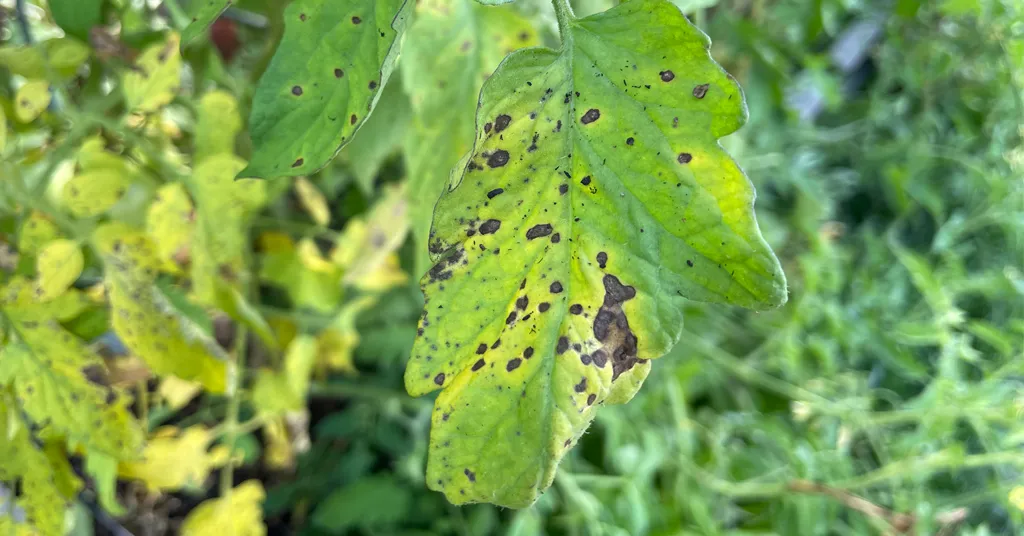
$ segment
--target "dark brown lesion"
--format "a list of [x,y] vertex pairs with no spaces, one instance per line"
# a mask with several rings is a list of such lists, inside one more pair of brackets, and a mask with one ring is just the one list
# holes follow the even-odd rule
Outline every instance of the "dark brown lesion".
[[593,321],[593,333],[602,346],[591,355],[594,364],[602,368],[610,356],[613,372],[612,381],[616,380],[620,374],[629,370],[640,361],[637,356],[637,338],[631,329],[627,318],[622,308],[622,304],[636,296],[636,288],[623,284],[615,275],[607,274],[602,278],[605,291],[604,301]]

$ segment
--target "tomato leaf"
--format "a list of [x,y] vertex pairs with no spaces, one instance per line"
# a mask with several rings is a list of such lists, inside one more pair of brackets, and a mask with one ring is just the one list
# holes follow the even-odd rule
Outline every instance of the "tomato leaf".
[[285,11],[285,34],[271,62],[256,88],[250,120],[250,133],[254,148],[251,162],[238,176],[266,178],[312,174],[330,162],[345,143],[351,139],[373,109],[393,69],[398,53],[398,43],[406,22],[406,0],[359,0],[348,2],[325,0],[296,0]]
[[530,21],[511,8],[486,8],[468,0],[445,1],[433,0],[417,3],[416,19],[408,31],[401,67],[414,112],[412,125],[406,137],[404,152],[408,167],[410,210],[413,235],[417,243],[416,274],[422,274],[429,266],[426,250],[434,206],[446,185],[452,168],[473,145],[474,137],[473,121],[481,86],[506,55],[517,48],[538,45],[539,38]]
[[49,6],[54,20],[66,33],[88,43],[90,30],[94,26],[102,24],[102,9],[104,0],[49,0]]
[[476,144],[437,206],[430,247],[437,263],[421,281],[427,301],[405,380],[413,396],[443,388],[435,403],[426,481],[455,503],[488,502],[509,507],[526,507],[552,482],[558,462],[587,429],[600,403],[623,403],[633,396],[650,370],[650,360],[666,353],[679,338],[684,300],[698,300],[765,309],[785,302],[785,281],[780,266],[760,234],[752,211],[753,187],[716,140],[738,129],[748,116],[739,86],[709,57],[709,39],[687,21],[675,6],[664,0],[636,0],[584,19],[563,21],[561,49],[532,48],[512,53],[484,85],[478,109]]

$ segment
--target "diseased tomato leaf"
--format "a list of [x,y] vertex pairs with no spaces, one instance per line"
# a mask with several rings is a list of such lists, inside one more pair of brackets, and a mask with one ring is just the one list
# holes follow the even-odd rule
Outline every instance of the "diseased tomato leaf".
[[416,273],[421,275],[429,266],[426,250],[434,206],[446,185],[452,168],[472,146],[474,139],[474,116],[481,86],[506,55],[516,49],[540,44],[540,40],[530,21],[510,7],[490,8],[478,5],[472,0],[426,0],[416,4],[416,17],[407,34],[401,69],[413,109],[413,120],[404,144],[405,159],[408,165],[410,210],[413,235],[417,243]]
[[442,388],[433,412],[427,482],[454,503],[487,502],[509,507],[527,507],[552,482],[557,464],[588,427],[599,404],[628,402],[651,369],[650,360],[664,354],[680,339],[683,300],[699,300],[763,309],[780,305],[786,298],[785,280],[777,260],[761,236],[752,211],[753,187],[716,140],[738,129],[748,116],[739,86],[709,56],[710,41],[666,0],[635,0],[591,17],[565,22],[562,49],[531,48],[512,53],[485,84],[480,98],[475,146],[437,207],[429,248],[437,263],[422,280],[427,302],[405,378],[408,391],[415,396]]
[[254,147],[251,162],[238,176],[265,178],[311,174],[326,165],[353,136],[373,109],[393,69],[398,53],[398,44],[406,22],[406,0],[356,0],[349,2],[326,0],[296,0],[285,11],[286,32],[271,62],[256,88],[250,120],[250,133]]

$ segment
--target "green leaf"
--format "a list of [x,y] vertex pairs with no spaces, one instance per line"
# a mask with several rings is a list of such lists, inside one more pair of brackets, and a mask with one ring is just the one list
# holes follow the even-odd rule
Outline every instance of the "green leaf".
[[708,56],[709,40],[666,0],[635,0],[588,18],[567,22],[560,51],[534,47],[511,54],[485,84],[480,99],[476,145],[437,206],[430,247],[437,263],[422,280],[427,303],[405,378],[407,390],[415,396],[443,388],[435,403],[426,481],[455,503],[488,502],[509,507],[526,507],[551,483],[559,460],[587,429],[599,404],[629,401],[650,370],[650,360],[666,353],[679,339],[684,301],[699,300],[763,309],[785,302],[785,281],[780,266],[759,232],[752,209],[753,188],[716,140],[738,129],[748,116],[739,86]]
[[190,3],[196,6],[193,11],[190,24],[182,31],[182,47],[189,45],[194,39],[200,35],[231,5],[233,0],[197,0]]
[[76,242],[64,239],[59,239],[51,242],[42,249],[37,258],[38,287],[37,296],[43,300],[49,300],[65,292],[78,278],[84,266],[84,257]]
[[326,165],[364,122],[376,103],[393,69],[398,53],[398,42],[405,25],[407,0],[356,0],[349,2],[326,0],[296,0],[285,11],[285,34],[267,70],[261,78],[255,93],[250,120],[250,133],[254,147],[252,160],[239,176],[267,178],[311,174]]
[[111,316],[114,329],[128,348],[142,359],[158,375],[172,374],[182,379],[198,381],[209,391],[215,393],[224,392],[226,385],[226,355],[196,324],[180,314],[154,284],[159,264],[152,245],[144,235],[120,223],[108,223],[97,228],[92,238],[105,261],[107,290],[112,310]]
[[49,0],[49,7],[54,20],[66,33],[86,42],[89,42],[89,34],[92,27],[102,24],[102,9],[104,0]]
[[181,56],[178,49],[179,35],[170,32],[165,42],[151,45],[142,52],[133,68],[125,72],[122,82],[126,103],[130,111],[144,113],[151,113],[170,103],[179,89],[181,81]]
[[320,529],[339,533],[354,527],[372,527],[393,525],[405,518],[412,504],[409,487],[402,485],[392,476],[374,476],[361,479],[330,494],[314,510],[311,520],[314,525]]
[[93,452],[86,457],[85,464],[85,470],[93,480],[99,502],[106,511],[115,516],[123,515],[126,511],[117,499],[117,459],[105,454]]
[[539,37],[529,21],[510,7],[494,8],[483,7],[470,0],[431,0],[417,3],[415,22],[409,27],[401,67],[414,112],[412,126],[406,137],[404,152],[409,171],[409,193],[412,230],[417,244],[416,275],[424,273],[429,266],[427,244],[434,207],[446,184],[453,166],[471,149],[474,138],[474,118],[481,86],[507,54],[515,49],[539,44]]
[[87,46],[73,38],[60,38],[45,41],[30,46],[8,47],[0,47],[0,65],[9,69],[12,73],[31,79],[46,79],[48,75],[47,63],[56,74],[65,77],[72,76],[89,57],[90,50]]
[[317,339],[308,335],[300,335],[291,342],[284,357],[284,369],[279,372],[268,370],[261,370],[253,389],[252,396],[254,405],[259,411],[271,416],[302,410],[306,407],[305,400],[309,387],[310,378],[317,356]]

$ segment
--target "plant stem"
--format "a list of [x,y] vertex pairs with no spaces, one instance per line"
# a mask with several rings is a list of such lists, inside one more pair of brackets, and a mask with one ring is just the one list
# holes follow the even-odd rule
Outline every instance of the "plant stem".
[[569,0],[552,0],[552,2],[558,23],[560,37],[564,48],[571,40],[571,33],[569,29],[571,22],[575,20],[575,16],[569,3]]
[[228,497],[233,487],[233,476],[235,448],[236,441],[241,431],[238,420],[241,401],[242,370],[244,370],[247,350],[247,331],[244,325],[238,323],[234,345],[233,357],[228,367],[228,405],[226,419],[223,425],[225,437],[224,443],[227,447],[231,457],[231,461],[225,465],[220,474],[220,497]]

